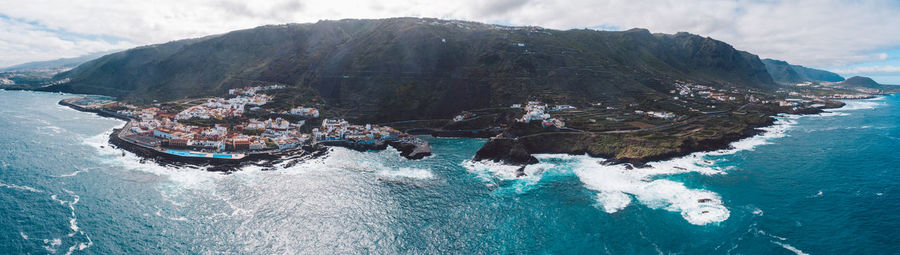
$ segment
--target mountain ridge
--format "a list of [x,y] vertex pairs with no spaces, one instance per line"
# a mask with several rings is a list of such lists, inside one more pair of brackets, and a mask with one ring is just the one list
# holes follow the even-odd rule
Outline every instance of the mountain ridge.
[[69,58],[64,58],[42,61],[33,61],[1,68],[0,67],[0,72],[11,72],[26,71],[38,69],[48,69],[71,68],[77,67],[79,65],[86,62],[115,52],[116,51],[105,51],[103,52],[98,52],[87,54],[81,56]]
[[810,68],[798,65],[792,65],[785,61],[772,59],[762,59],[762,61],[765,65],[768,72],[777,83],[789,85],[806,82],[839,82],[844,80],[844,77],[832,72],[818,69]]
[[587,30],[554,30],[535,27],[511,27],[463,21],[411,18],[394,18],[374,20],[342,20],[300,24],[270,25],[205,37],[139,47],[99,58],[57,75],[54,79],[70,78],[71,82],[45,90],[109,95],[138,103],[222,94],[230,88],[244,86],[253,81],[281,83],[303,91],[303,98],[315,98],[336,115],[382,121],[446,117],[463,110],[507,105],[535,98],[581,105],[599,101],[615,104],[642,98],[665,97],[672,80],[683,79],[713,84],[762,89],[771,89],[777,86],[758,57],[711,38],[682,33],[672,35],[651,33],[644,28],[618,32]]

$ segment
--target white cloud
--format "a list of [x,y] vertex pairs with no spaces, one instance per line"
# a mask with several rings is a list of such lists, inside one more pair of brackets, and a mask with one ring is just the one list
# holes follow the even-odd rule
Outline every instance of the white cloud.
[[111,42],[100,39],[61,39],[59,34],[41,27],[23,22],[5,19],[0,19],[0,52],[3,56],[0,60],[0,66],[4,66],[38,60],[46,60],[69,57],[75,57],[90,53],[106,51],[116,49],[125,49],[138,45],[127,41]]
[[900,66],[886,65],[881,66],[865,66],[833,70],[833,72],[841,74],[876,74],[874,75],[881,74],[889,74],[900,75]]
[[[900,3],[888,0],[853,1],[841,0],[803,0],[789,1],[767,0],[670,0],[648,1],[616,0],[601,1],[591,0],[558,1],[548,0],[501,0],[488,3],[478,0],[445,1],[417,0],[402,2],[382,0],[363,1],[359,0],[303,1],[179,0],[136,1],[124,0],[72,1],[68,0],[22,1],[0,0],[0,14],[35,22],[49,29],[87,35],[109,35],[124,38],[131,44],[149,44],[219,33],[267,24],[313,22],[323,19],[362,18],[379,18],[403,16],[432,17],[520,25],[534,25],[560,29],[606,26],[623,28],[642,27],[655,32],[673,33],[685,31],[715,38],[761,56],[786,60],[792,63],[813,66],[839,66],[887,58],[882,50],[900,45],[900,33],[895,32],[900,25]],[[0,56],[0,66],[26,60],[36,60],[50,55],[80,48],[65,42],[39,40],[53,36],[21,24],[19,29],[1,28],[6,34],[0,38]],[[4,39],[10,35],[29,38],[24,42]],[[103,42],[94,40],[92,47],[104,48]],[[41,50],[34,50],[38,43]]]

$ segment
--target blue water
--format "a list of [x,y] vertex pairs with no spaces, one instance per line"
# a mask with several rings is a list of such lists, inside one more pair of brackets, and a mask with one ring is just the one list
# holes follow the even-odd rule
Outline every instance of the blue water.
[[468,161],[484,140],[428,138],[436,155],[417,162],[404,159],[392,150],[365,153],[336,148],[327,157],[271,170],[251,166],[231,174],[210,173],[199,167],[163,167],[107,146],[107,133],[124,122],[64,108],[55,103],[67,95],[45,93],[0,91],[0,209],[0,254],[41,253],[162,253],[173,254],[196,253],[525,253],[698,254],[895,254],[899,250],[900,198],[897,187],[900,182],[900,95],[890,95],[874,100],[849,101],[847,108],[819,116],[785,116],[764,135],[735,143],[738,149],[700,154],[653,164],[653,168],[632,170],[597,164],[598,159],[584,156],[540,155],[541,163],[526,169],[530,176],[516,179],[513,168]]
[[195,153],[185,151],[173,150],[166,150],[166,154],[167,153],[180,156],[191,157],[203,157],[207,156],[205,154]]

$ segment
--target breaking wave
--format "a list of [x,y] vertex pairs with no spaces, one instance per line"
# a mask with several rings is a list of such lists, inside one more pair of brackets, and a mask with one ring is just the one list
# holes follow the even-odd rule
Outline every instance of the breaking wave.
[[24,191],[28,191],[36,193],[43,193],[44,191],[28,186],[11,184],[0,183],[0,187],[17,190]]
[[[69,223],[70,233],[66,235],[67,238],[71,238],[77,235],[83,236],[86,241],[82,242],[78,242],[68,248],[66,255],[71,254],[76,250],[80,251],[91,247],[93,243],[90,237],[78,227],[75,206],[80,200],[80,196],[76,195],[71,191],[64,189],[68,196],[72,196],[72,200],[62,200],[55,194],[51,195],[51,199],[57,202],[61,205],[69,207],[70,212]],[[45,246],[46,249],[52,253],[55,253],[55,247],[61,245],[61,241],[58,237],[51,242],[51,246]],[[46,244],[48,240],[44,240]]]
[[698,152],[665,161],[651,162],[645,167],[635,168],[626,164],[610,165],[602,164],[603,159],[585,155],[577,156],[562,154],[539,154],[533,155],[541,162],[524,168],[488,161],[463,161],[462,166],[483,180],[490,188],[494,188],[505,182],[513,182],[509,187],[499,187],[512,189],[520,193],[533,189],[536,183],[548,172],[565,174],[572,173],[589,189],[596,192],[595,200],[597,208],[609,213],[615,213],[626,208],[635,200],[648,207],[680,213],[683,218],[691,224],[700,225],[725,221],[729,218],[730,212],[718,194],[707,190],[688,188],[682,183],[662,178],[666,176],[688,173],[697,173],[705,175],[723,174],[731,168],[720,167],[718,163],[723,160],[715,156],[733,154],[741,151],[752,150],[761,145],[770,144],[771,140],[787,136],[787,131],[797,124],[796,120],[801,115],[778,115],[773,125],[759,129],[763,131],[758,135],[733,142],[729,148],[710,152]]
[[845,104],[845,106],[835,109],[830,109],[829,112],[834,112],[853,111],[858,110],[873,109],[879,106],[885,104],[884,99],[886,99],[882,96],[876,98],[861,100],[849,100],[843,101]]

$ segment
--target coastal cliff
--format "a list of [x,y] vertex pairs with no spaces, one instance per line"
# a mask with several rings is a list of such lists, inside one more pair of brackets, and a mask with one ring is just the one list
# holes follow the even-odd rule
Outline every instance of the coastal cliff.
[[771,124],[775,120],[769,119],[764,125],[756,126],[748,126],[744,128],[726,132],[713,136],[696,138],[691,136],[647,137],[619,134],[605,134],[566,132],[568,133],[545,133],[513,139],[509,138],[495,138],[488,141],[476,154],[475,160],[492,160],[514,165],[520,165],[538,163],[531,154],[546,153],[560,153],[574,155],[588,155],[607,159],[613,163],[629,163],[640,165],[651,161],[662,160],[701,151],[709,151],[728,148],[730,143],[760,133],[756,128]]

